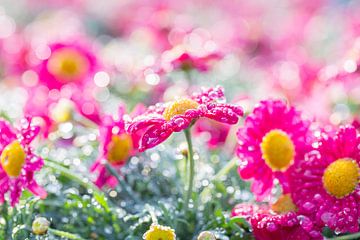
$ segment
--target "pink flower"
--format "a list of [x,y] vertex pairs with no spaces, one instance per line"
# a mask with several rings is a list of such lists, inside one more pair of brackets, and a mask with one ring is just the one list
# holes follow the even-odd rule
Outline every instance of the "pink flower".
[[[58,121],[59,114],[53,114],[52,110],[59,108],[58,104],[63,100],[70,100],[76,109],[85,117],[96,123],[100,123],[100,112],[98,104],[93,97],[94,93],[96,89],[92,79],[98,66],[97,60],[93,54],[86,46],[73,43],[57,43],[49,46],[51,52],[50,56],[33,69],[37,74],[38,84],[27,88],[30,96],[25,107],[25,112],[34,116],[38,116],[42,117],[46,124],[45,133],[50,131],[54,123]],[[66,116],[70,115],[71,107],[63,110],[65,115],[60,116],[60,121],[64,120],[68,120]]]
[[239,116],[242,116],[243,112],[240,106],[223,103],[224,99],[224,93],[222,87],[217,87],[215,88],[204,89],[199,93],[195,93],[190,97],[182,98],[178,100],[164,104],[160,103],[154,106],[149,107],[145,113],[135,118],[127,124],[127,132],[132,134],[141,131],[142,135],[140,142],[139,150],[142,151],[155,146],[166,140],[173,132],[179,132],[189,127],[193,122],[201,117],[205,117],[222,123],[233,124],[237,123]]
[[251,190],[256,195],[258,200],[261,200],[269,194],[273,186],[274,179],[278,179],[282,186],[285,193],[289,191],[288,184],[288,176],[294,164],[303,159],[303,156],[310,147],[310,143],[311,137],[309,129],[310,122],[303,119],[300,113],[293,107],[287,106],[284,102],[277,100],[262,101],[245,120],[244,127],[240,128],[237,134],[239,145],[237,151],[240,161],[239,174],[244,179],[253,179]]
[[202,135],[206,135],[207,137],[207,142],[209,149],[214,149],[221,146],[225,143],[228,136],[230,130],[230,126],[229,125],[225,125],[213,120],[209,119],[202,119],[198,120],[196,125],[194,128],[195,134]]
[[318,144],[319,148],[306,155],[305,161],[301,162],[296,170],[291,175],[291,182],[290,182],[292,197],[299,208],[299,211],[307,215],[320,226],[327,226],[331,229],[342,233],[359,231],[360,207],[360,186],[359,182],[360,176],[360,153],[358,148],[360,143],[360,137],[356,130],[353,126],[346,126],[340,128],[336,134],[323,134]]
[[42,198],[45,198],[47,194],[36,182],[34,178],[34,173],[40,170],[44,164],[42,159],[34,154],[30,145],[31,141],[39,134],[39,127],[31,125],[31,118],[26,118],[21,121],[21,126],[17,129],[13,129],[8,122],[4,120],[0,120],[0,152],[1,156],[0,173],[0,180],[1,184],[0,193],[0,202],[4,203],[6,194],[9,193],[10,204],[13,206],[18,202],[23,190],[28,189],[34,194]]
[[208,53],[203,56],[197,56],[193,54],[187,52],[183,52],[177,55],[176,54],[169,59],[167,59],[172,69],[179,70],[188,71],[194,69],[195,69],[201,72],[205,72],[209,71],[210,68],[212,63],[217,61],[221,59],[222,58],[221,54],[216,52],[210,53]]
[[236,205],[232,211],[232,217],[242,217],[250,223],[254,235],[257,240],[271,240],[275,239],[290,240],[296,239],[299,240],[322,239],[319,229],[312,222],[308,217],[298,214],[288,206],[288,201],[283,201],[277,208],[277,210],[286,210],[283,212],[279,212],[275,211],[267,205],[258,205],[247,203],[243,203]]
[[[113,188],[116,186],[117,182],[116,178],[109,173],[106,168],[104,163],[108,162],[110,164],[118,169],[125,165],[127,161],[130,156],[136,153],[138,146],[139,137],[136,135],[130,135],[125,132],[125,121],[124,123],[125,106],[121,105],[119,108],[118,116],[115,120],[112,116],[105,116],[101,125],[100,126],[100,137],[99,156],[95,163],[92,165],[91,170],[93,172],[97,172],[98,176],[94,183],[101,189],[105,184]],[[134,110],[133,114],[137,114],[143,111],[143,107],[139,105]]]

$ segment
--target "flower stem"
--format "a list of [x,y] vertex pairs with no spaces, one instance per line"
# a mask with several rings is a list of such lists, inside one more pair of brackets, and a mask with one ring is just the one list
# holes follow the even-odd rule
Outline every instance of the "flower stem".
[[191,135],[190,128],[188,128],[184,130],[185,135],[188,147],[188,153],[189,171],[189,180],[187,192],[185,198],[184,212],[186,212],[188,208],[189,202],[192,194],[194,178],[195,173],[194,169],[194,165],[193,150]]
[[102,194],[102,193],[90,180],[82,176],[80,176],[74,173],[67,168],[63,166],[52,161],[46,160],[45,158],[44,163],[45,161],[45,166],[49,168],[54,172],[58,172],[64,176],[78,183],[84,187],[100,194]]
[[360,237],[360,232],[352,234],[336,237],[332,238],[327,238],[330,240],[330,239],[333,240],[346,240],[359,239]]
[[115,170],[110,164],[106,163],[105,166],[108,171],[116,178],[122,189],[135,203],[139,204],[140,202],[140,201],[136,196],[135,194],[130,187],[124,180]]
[[5,223],[4,234],[6,238],[4,239],[7,239],[11,240],[12,238],[12,222],[12,217],[9,217],[9,210],[8,212],[9,207],[6,201],[4,201],[3,206],[3,211],[2,211],[5,221]]
[[75,234],[74,234],[67,232],[58,230],[50,228],[48,230],[49,234],[50,233],[57,236],[68,239],[75,240],[84,240],[84,239]]
[[[234,157],[214,176],[211,182],[219,181],[223,176],[228,174],[233,168],[237,166],[238,157]],[[201,198],[204,202],[205,201],[204,199],[210,194],[210,190],[209,186],[205,188],[204,188],[202,192],[200,194],[200,200]]]

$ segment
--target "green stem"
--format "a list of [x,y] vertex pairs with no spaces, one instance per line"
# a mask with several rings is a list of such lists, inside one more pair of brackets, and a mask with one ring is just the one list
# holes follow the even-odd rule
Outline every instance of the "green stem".
[[223,178],[223,176],[228,174],[233,168],[237,166],[238,158],[236,157],[234,157],[213,177],[213,181],[217,181],[221,179],[222,176]]
[[[237,166],[238,158],[236,157],[234,157],[213,177],[212,182],[214,182],[218,181],[224,176],[228,174],[233,168]],[[200,197],[201,199],[205,199],[206,196],[210,193],[210,189],[209,186],[205,188],[204,188],[202,192],[200,193]]]
[[4,201],[3,206],[3,212],[5,221],[5,225],[4,234],[6,238],[4,239],[8,239],[11,240],[12,238],[12,219],[9,215],[8,209],[9,207],[6,201]]
[[193,149],[191,135],[190,128],[188,128],[184,130],[185,135],[188,147],[188,153],[189,171],[189,180],[187,192],[185,198],[184,212],[186,212],[188,208],[189,202],[192,194],[194,178],[195,173],[194,168],[195,163],[194,162],[193,153]]
[[54,229],[50,228],[48,230],[49,234],[50,233],[57,236],[68,239],[75,240],[86,240],[82,238],[75,234],[74,234],[67,232]]
[[[45,158],[44,163],[45,161],[45,166],[49,168],[54,172],[58,172],[62,175],[78,183],[84,187],[88,189],[90,189],[94,192],[98,192],[96,193],[101,194],[103,193],[88,179],[82,176],[80,176],[74,173],[67,168],[63,166],[52,161],[46,160]],[[87,179],[87,181],[84,181],[84,179]]]
[[105,166],[108,171],[116,178],[122,189],[135,203],[139,204],[140,202],[140,201],[136,196],[135,194],[130,187],[124,180],[110,164],[106,163]]
[[330,239],[333,240],[344,240],[359,239],[360,237],[360,232],[352,234],[336,237],[332,238],[327,238],[330,240]]

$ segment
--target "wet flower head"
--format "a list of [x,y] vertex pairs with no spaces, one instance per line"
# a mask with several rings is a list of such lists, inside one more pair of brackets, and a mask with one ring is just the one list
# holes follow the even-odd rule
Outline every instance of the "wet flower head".
[[212,119],[219,122],[227,124],[236,124],[239,118],[243,113],[242,108],[236,105],[225,103],[225,99],[223,90],[220,86],[215,88],[203,89],[200,93],[196,93],[189,97],[184,97],[169,103],[160,103],[154,106],[149,107],[145,113],[136,117],[127,123],[126,129],[131,134],[141,132],[140,151],[142,151],[155,146],[166,140],[172,133],[181,131],[187,128],[197,120],[202,117]]
[[30,144],[39,132],[39,127],[32,125],[31,118],[26,118],[21,121],[20,127],[16,129],[12,128],[9,123],[4,120],[0,120],[0,152],[1,156],[0,173],[0,181],[2,182],[2,186],[0,190],[0,202],[5,202],[5,196],[8,192],[11,205],[13,206],[18,202],[23,190],[27,189],[36,195],[40,196],[42,198],[46,198],[46,193],[36,182],[34,178],[34,173],[40,170],[44,164],[42,159],[34,154],[30,145]]
[[342,233],[359,231],[358,219],[360,218],[360,187],[360,172],[359,168],[360,164],[360,155],[358,148],[360,141],[360,137],[356,130],[353,126],[343,126],[335,133],[323,134],[319,141],[319,147],[306,155],[305,161],[301,162],[296,170],[291,175],[291,180],[290,184],[292,197],[300,212],[306,214],[319,226],[326,226],[335,231]]
[[[303,215],[297,213],[292,202],[290,195],[282,195],[271,209],[266,205],[259,205],[247,203],[242,203],[235,206],[232,212],[232,217],[241,217],[246,219],[250,224],[255,238],[261,240],[284,239],[300,239],[304,240],[317,239],[321,239],[321,234],[319,228],[317,228],[309,218]],[[282,211],[274,211],[274,209],[278,210]]]
[[169,227],[160,225],[158,224],[153,224],[149,227],[151,228],[143,235],[143,239],[146,240],[175,240],[176,238],[175,231]]
[[256,195],[258,200],[262,200],[265,196],[269,195],[274,179],[278,179],[283,188],[284,192],[289,192],[287,176],[291,169],[297,162],[302,161],[304,155],[311,147],[311,141],[310,122],[304,119],[301,115],[295,108],[288,106],[285,102],[278,100],[268,100],[266,101],[261,101],[247,117],[244,126],[240,128],[237,134],[239,141],[239,145],[237,152],[241,162],[239,170],[240,176],[244,179],[253,179],[251,190]]

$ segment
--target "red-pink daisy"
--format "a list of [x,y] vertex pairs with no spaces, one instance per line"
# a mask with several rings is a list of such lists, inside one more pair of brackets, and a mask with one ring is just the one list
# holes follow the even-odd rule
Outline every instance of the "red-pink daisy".
[[309,143],[311,139],[309,129],[310,122],[303,119],[300,113],[293,107],[289,107],[283,101],[275,100],[269,100],[267,101],[262,101],[245,120],[244,127],[240,128],[237,134],[239,142],[237,153],[240,159],[239,175],[244,179],[253,179],[251,190],[256,195],[258,200],[261,200],[269,194],[273,186],[274,179],[278,179],[282,185],[285,193],[288,192],[288,174],[293,167],[294,163],[302,160],[305,153],[311,146]]
[[[98,176],[94,183],[101,189],[105,184],[111,187],[116,187],[117,182],[116,178],[107,171],[105,164],[107,162],[118,169],[125,165],[129,157],[135,153],[138,146],[139,137],[136,135],[130,135],[125,132],[125,121],[124,123],[125,106],[121,105],[119,108],[118,115],[115,120],[112,116],[105,116],[102,123],[99,127],[100,134],[99,143],[100,141],[99,152],[99,157],[92,166],[91,169],[92,172],[97,172]],[[142,106],[135,107],[134,114],[139,114],[142,110]]]
[[241,107],[236,105],[224,103],[225,99],[223,90],[220,86],[215,88],[203,89],[200,93],[196,93],[189,97],[182,98],[172,102],[166,103],[158,103],[157,105],[149,107],[145,113],[135,118],[127,124],[127,131],[132,134],[141,131],[142,135],[140,142],[139,150],[142,151],[155,146],[166,140],[173,132],[179,132],[189,127],[193,122],[201,117],[204,117],[215,120],[222,123],[231,124],[236,124],[240,115],[242,117],[243,112]]
[[39,127],[35,126],[31,124],[31,118],[26,118],[21,120],[20,127],[17,129],[13,129],[8,122],[4,120],[0,120],[0,152],[1,156],[0,173],[0,181],[1,185],[0,192],[0,202],[5,202],[5,194],[9,193],[10,204],[13,206],[18,202],[23,190],[28,189],[34,194],[42,198],[45,198],[47,194],[36,182],[34,178],[34,173],[40,170],[44,164],[42,159],[34,154],[30,145],[31,141],[39,134]]
[[359,150],[360,142],[360,136],[353,126],[346,126],[340,128],[336,134],[324,134],[318,143],[319,147],[306,155],[305,161],[301,162],[298,167],[291,175],[291,182],[290,182],[292,197],[302,213],[306,214],[320,226],[327,226],[334,231],[342,233],[359,231],[360,207],[360,154]]
[[308,217],[296,213],[297,210],[291,199],[290,195],[282,195],[276,203],[270,207],[267,205],[259,205],[247,203],[242,203],[235,206],[232,212],[232,217],[241,217],[247,220],[250,224],[254,235],[257,240],[269,240],[278,239],[291,240],[295,239],[299,240],[322,239],[319,229],[312,222]]

